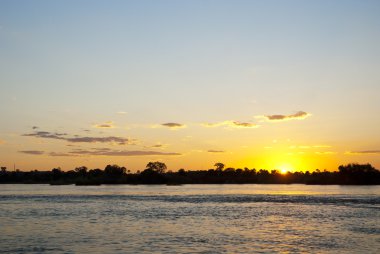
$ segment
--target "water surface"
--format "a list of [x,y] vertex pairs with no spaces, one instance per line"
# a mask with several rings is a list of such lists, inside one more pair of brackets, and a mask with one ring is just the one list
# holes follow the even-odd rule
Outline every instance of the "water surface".
[[298,185],[217,185],[151,186],[137,185],[71,186],[27,185],[0,185],[0,248],[2,253],[76,253],[83,252],[104,253],[280,253],[284,252],[301,253],[377,253],[380,248],[380,186],[320,186]]

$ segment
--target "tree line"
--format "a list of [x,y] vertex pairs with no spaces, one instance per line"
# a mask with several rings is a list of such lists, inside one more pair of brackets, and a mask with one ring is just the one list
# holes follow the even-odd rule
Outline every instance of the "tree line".
[[0,176],[0,184],[11,183],[22,183],[31,184],[46,183],[54,185],[72,184],[81,185],[122,184],[166,184],[170,185],[191,184],[295,184],[315,184],[328,185],[332,184],[347,185],[380,185],[380,171],[376,169],[370,164],[359,164],[353,163],[339,166],[338,171],[321,171],[317,169],[312,172],[289,172],[282,174],[277,170],[254,169],[225,167],[223,163],[215,163],[215,167],[207,170],[188,170],[180,169],[176,172],[168,171],[165,163],[156,161],[157,162],[149,162],[144,170],[133,173],[128,170],[124,167],[116,165],[108,165],[103,169],[89,169],[84,166],[78,167],[73,170],[65,171],[58,167],[48,171],[40,171],[36,170],[30,171],[8,171],[6,167],[1,167]]

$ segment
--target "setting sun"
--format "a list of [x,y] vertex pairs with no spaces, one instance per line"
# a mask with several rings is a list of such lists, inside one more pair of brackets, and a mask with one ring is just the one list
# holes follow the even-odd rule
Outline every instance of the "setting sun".
[[281,165],[276,168],[278,168],[280,173],[283,174],[287,174],[287,173],[292,171],[293,169],[293,167],[291,165],[287,164],[281,164]]

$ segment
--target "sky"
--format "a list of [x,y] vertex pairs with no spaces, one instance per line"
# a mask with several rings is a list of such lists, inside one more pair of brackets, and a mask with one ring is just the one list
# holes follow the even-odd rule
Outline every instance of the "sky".
[[380,1],[358,1],[220,1],[146,1],[36,1],[0,0],[0,165],[21,170],[49,170],[55,167],[70,170],[83,165],[92,168],[103,168],[108,164],[117,164],[133,171],[142,170],[149,161],[163,161],[173,172],[179,169],[194,170],[212,168],[216,162],[222,162],[229,167],[240,167],[291,170],[336,170],[339,165],[350,163],[370,163],[380,170]]

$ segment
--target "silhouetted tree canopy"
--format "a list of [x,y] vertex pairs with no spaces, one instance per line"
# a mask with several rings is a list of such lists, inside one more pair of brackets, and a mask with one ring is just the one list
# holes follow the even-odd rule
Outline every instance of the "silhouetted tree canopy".
[[80,175],[85,176],[87,172],[88,168],[84,166],[80,166],[82,167],[78,167],[73,170]]
[[167,167],[165,163],[156,161],[157,162],[149,162],[146,166],[146,170],[151,170],[156,172],[160,174],[166,173],[165,172],[167,168]]
[[376,170],[372,165],[368,164],[360,164],[354,163],[352,164],[342,165],[338,167],[340,173],[345,174],[366,173],[375,172]]
[[104,171],[105,175],[110,176],[121,176],[126,173],[126,169],[125,167],[121,167],[117,165],[107,165]]
[[225,165],[222,163],[218,162],[213,165],[215,166],[217,171],[222,171],[224,169]]
[[116,165],[107,165],[104,170],[98,169],[89,169],[84,166],[78,167],[73,170],[65,171],[58,167],[54,168],[50,171],[41,171],[35,170],[27,172],[21,171],[7,171],[5,167],[1,167],[0,176],[0,183],[48,183],[57,185],[62,184],[94,185],[105,184],[231,184],[246,184],[250,183],[263,184],[289,184],[293,183],[308,184],[374,185],[380,185],[380,172],[369,164],[349,164],[339,166],[338,171],[331,172],[326,170],[322,171],[318,170],[302,172],[289,172],[286,174],[280,174],[278,170],[254,169],[225,167],[223,163],[215,163],[215,169],[188,171],[181,169],[176,172],[166,171],[167,168],[164,162],[148,162],[145,170],[135,173],[131,173],[124,167]]

